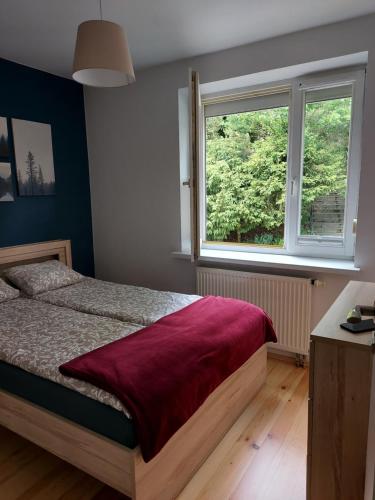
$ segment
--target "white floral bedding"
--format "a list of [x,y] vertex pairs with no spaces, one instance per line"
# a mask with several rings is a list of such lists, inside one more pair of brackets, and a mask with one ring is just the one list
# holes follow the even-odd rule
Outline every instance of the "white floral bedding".
[[0,360],[19,367],[29,372],[77,391],[86,396],[108,405],[129,415],[118,399],[110,394],[88,383],[61,375],[58,369],[60,365],[80,355],[135,332],[144,327],[140,325],[130,324],[111,319],[79,312],[26,298],[17,298],[0,304]]
[[77,310],[81,312],[104,316],[122,321],[145,325],[149,325],[166,315],[177,311],[198,300],[200,296],[152,290],[147,288],[119,284],[88,278],[75,284],[40,294],[33,298],[52,304]]
[[72,269],[68,267],[58,260],[49,260],[44,262],[38,263],[15,266],[7,269],[4,274],[7,278],[11,282],[22,291],[29,296],[33,296],[39,293],[73,284],[85,278],[84,276],[76,272]]

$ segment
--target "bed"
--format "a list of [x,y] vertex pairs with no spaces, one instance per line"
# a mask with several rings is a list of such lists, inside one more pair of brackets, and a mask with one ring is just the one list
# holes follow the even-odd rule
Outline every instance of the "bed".
[[[164,499],[175,498],[265,382],[266,372],[266,346],[263,346],[233,374],[220,384],[193,415],[150,462],[145,463],[136,442],[114,434],[106,435],[102,428],[95,426],[82,416],[85,410],[78,415],[66,414],[56,402],[62,399],[56,395],[56,386],[47,385],[35,392],[47,391],[56,396],[49,398],[50,406],[24,389],[24,383],[28,387],[39,383],[38,378],[31,382],[24,379],[21,372],[3,361],[0,365],[0,374],[5,374],[4,381],[0,387],[0,424],[23,436],[132,498],[145,500],[153,498]],[[71,267],[70,241],[55,241],[0,249],[0,268],[20,263],[57,259]],[[43,383],[54,384],[72,397],[91,399],[91,403],[104,411],[111,409],[119,414],[117,409],[88,397],[83,393],[61,384],[61,379]],[[130,334],[138,329],[139,325],[126,326],[116,319],[106,318],[97,319],[97,315],[91,314],[92,321],[101,323],[111,321],[117,329],[128,328]],[[131,435],[131,424],[127,421],[128,429],[120,423],[113,424],[113,429],[120,427],[123,433]],[[60,308],[64,307],[44,303],[34,307]],[[105,419],[104,415],[96,417],[97,422]],[[37,373],[28,376],[38,377]],[[32,299],[14,299],[19,301]],[[146,316],[144,324],[148,321]]]
[[48,410],[60,415],[131,448],[135,448],[136,439],[132,422],[126,409],[114,396],[90,384],[62,375],[59,370],[59,366],[78,355],[92,350],[118,339],[123,338],[143,328],[142,325],[128,324],[98,316],[85,314],[73,310],[39,302],[28,298],[16,298],[0,304],[0,388],[26,399]]
[[70,308],[85,313],[98,315],[126,322],[131,322],[143,325],[150,325],[162,317],[177,311],[200,299],[199,295],[190,295],[172,292],[158,291],[147,288],[113,283],[91,278],[87,278],[79,282],[68,286],[38,294],[36,298],[41,301],[59,306]]

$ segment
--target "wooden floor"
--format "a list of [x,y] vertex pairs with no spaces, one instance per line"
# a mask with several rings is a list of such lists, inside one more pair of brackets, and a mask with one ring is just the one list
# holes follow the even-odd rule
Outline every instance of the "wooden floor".
[[[305,500],[305,484],[307,424],[307,400],[308,380],[307,371],[271,358],[268,362],[268,376],[266,385],[237,421],[224,439],[179,496],[177,500]],[[5,429],[0,426],[0,500],[120,500],[126,497],[105,486],[87,475]]]

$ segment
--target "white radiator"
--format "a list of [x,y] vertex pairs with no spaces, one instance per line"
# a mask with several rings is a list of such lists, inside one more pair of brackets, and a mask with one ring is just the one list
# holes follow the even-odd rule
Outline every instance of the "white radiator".
[[263,308],[272,319],[278,338],[278,344],[274,344],[276,348],[293,353],[307,355],[309,348],[312,285],[310,279],[287,277],[235,271],[197,267],[197,292],[201,295],[218,295],[245,300]]

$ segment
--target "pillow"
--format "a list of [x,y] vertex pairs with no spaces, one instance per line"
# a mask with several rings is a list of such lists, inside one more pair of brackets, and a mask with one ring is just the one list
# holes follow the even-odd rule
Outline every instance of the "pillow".
[[10,281],[26,294],[32,296],[40,293],[59,288],[72,284],[84,279],[84,276],[69,268],[59,261],[55,260],[50,260],[45,262],[18,266],[7,269],[5,275]]
[[0,278],[0,303],[12,299],[19,297],[20,291],[7,284],[4,280]]

